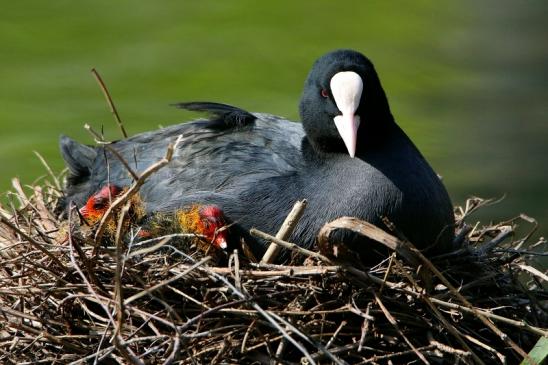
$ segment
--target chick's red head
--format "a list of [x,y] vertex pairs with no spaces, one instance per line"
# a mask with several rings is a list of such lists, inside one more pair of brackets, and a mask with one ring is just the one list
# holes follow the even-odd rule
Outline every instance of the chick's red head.
[[199,215],[198,230],[200,234],[204,235],[207,240],[217,247],[223,249],[227,249],[227,237],[226,220],[223,212],[217,205],[205,205],[199,207]]
[[82,216],[91,223],[93,223],[102,217],[110,205],[113,200],[122,192],[122,188],[112,184],[108,184],[96,193],[89,198],[84,206],[79,210]]

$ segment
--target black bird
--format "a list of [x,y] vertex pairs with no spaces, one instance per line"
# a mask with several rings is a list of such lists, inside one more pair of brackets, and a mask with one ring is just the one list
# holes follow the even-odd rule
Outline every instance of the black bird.
[[[419,151],[395,122],[373,64],[363,54],[350,50],[337,50],[323,56],[315,62],[306,80],[300,104],[301,124],[266,114],[253,114],[228,105],[204,102],[177,104],[179,108],[210,113],[211,118],[173,126],[142,134],[110,144],[135,170],[141,171],[164,156],[167,144],[182,134],[184,139],[170,164],[151,177],[142,187],[140,194],[149,212],[172,210],[193,203],[216,204],[243,230],[255,227],[270,233],[275,233],[295,201],[306,197],[309,206],[290,240],[309,248],[323,224],[341,216],[353,216],[383,227],[381,217],[386,216],[409,240],[430,253],[441,252],[451,249],[454,230],[454,220],[451,201],[442,183]],[[63,136],[60,141],[61,152],[70,170],[66,191],[66,200],[82,205],[93,193],[109,182],[120,186],[129,185],[132,180],[118,159],[102,147],[87,147]],[[373,249],[372,242],[341,231],[340,238],[360,253],[366,262]],[[258,256],[264,251],[264,245],[254,243],[253,248]]]

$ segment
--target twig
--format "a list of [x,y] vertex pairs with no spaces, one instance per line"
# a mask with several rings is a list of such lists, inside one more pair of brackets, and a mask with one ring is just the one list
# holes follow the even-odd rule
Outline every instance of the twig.
[[434,340],[432,334],[431,336],[431,332],[428,332],[428,336],[430,344],[434,345],[438,350],[442,352],[451,354],[462,357],[469,357],[471,353],[462,350],[451,347],[438,341]]
[[456,247],[460,246],[466,237],[467,235],[473,228],[472,226],[465,224],[464,224],[462,228],[460,230],[455,236],[453,242],[454,247]]
[[499,359],[502,365],[503,364],[507,364],[506,360],[506,356],[503,355],[497,351],[493,348],[489,346],[475,338],[469,335],[464,335],[466,339],[475,344],[495,354]]
[[368,307],[365,313],[360,310],[357,306],[353,298],[352,301],[352,305],[348,304],[344,307],[346,308],[351,312],[369,321],[374,321],[375,319],[374,317],[369,314],[370,310],[368,305]]
[[[131,168],[129,164],[119,152],[115,148],[110,145],[110,142],[106,142],[102,136],[95,131],[93,129],[90,125],[86,123],[84,127],[89,133],[93,135],[96,143],[101,145],[110,152],[121,162],[124,167],[132,177],[135,181],[139,178],[138,174]],[[105,153],[105,160],[107,159],[106,151]],[[108,169],[108,164],[107,167]]]
[[391,273],[393,264],[396,258],[396,253],[394,252],[390,255],[389,260],[388,267],[383,278],[383,283],[379,289],[379,294],[383,294],[382,293],[384,287],[384,283],[388,278]]
[[[487,317],[495,319],[497,317],[501,317],[497,320],[517,326],[523,329],[527,329],[535,333],[540,334],[538,333],[546,334],[547,332],[520,322],[491,314],[489,315],[475,307],[465,298],[460,293],[430,261],[409,241],[403,241],[386,233],[384,234],[379,234],[379,238],[391,241],[394,247],[405,247],[405,251],[413,253],[427,268],[431,270],[454,295],[465,305],[464,308],[466,308],[477,317],[489,328],[523,357],[528,358],[527,354],[505,334],[501,331],[491,322],[487,318]],[[374,231],[381,230],[373,226],[375,229],[371,231],[375,233],[381,233]],[[420,293],[412,292],[416,295],[421,295]],[[373,238],[373,234],[367,237]],[[366,221],[364,225],[369,225]],[[434,301],[435,301],[435,298],[430,298]],[[355,221],[355,218],[350,219]]]
[[[81,269],[78,264],[74,255],[73,249],[74,245],[73,244],[72,233],[70,228],[72,219],[71,210],[69,210],[68,217],[69,226],[68,235],[68,239],[70,251],[70,260],[73,266],[85,284],[89,292],[101,307],[107,315],[111,324],[114,324],[115,322],[111,312],[108,307],[108,303],[106,306],[104,303],[100,298],[100,297],[94,289],[90,282],[89,282]],[[101,344],[106,333],[108,328],[108,325],[104,330],[103,336],[100,343]]]
[[211,258],[208,256],[198,262],[194,264],[186,270],[179,274],[173,277],[163,281],[134,295],[131,296],[124,301],[124,304],[127,305],[136,300],[146,295],[151,293],[156,290],[173,282],[187,275],[194,270],[209,261]]
[[[284,240],[288,239],[296,227],[298,222],[302,216],[307,205],[307,200],[302,200],[296,202],[290,212],[287,216],[275,237],[279,239]],[[272,241],[260,262],[263,263],[271,263],[275,261],[279,252],[282,249],[279,245]]]
[[45,204],[43,192],[41,187],[35,185],[34,190],[34,198],[37,214],[38,212],[38,218],[37,220],[42,227],[48,232],[53,232],[57,230],[56,220]]
[[415,267],[419,265],[419,260],[412,250],[411,250],[404,245],[401,240],[389,234],[383,230],[368,222],[363,221],[353,217],[341,217],[324,225],[321,229],[318,235],[318,241],[320,245],[327,245],[329,241],[332,232],[337,229],[348,229],[381,243],[387,247],[401,255],[409,263]]
[[121,236],[122,238],[125,217],[129,210],[131,202],[129,200],[124,206],[121,211],[117,226],[115,239],[116,251],[116,264],[114,281],[115,285],[115,296],[114,300],[116,304],[117,315],[117,319],[115,331],[116,336],[120,336],[121,334],[124,321],[124,299],[122,281],[123,259],[123,250]]
[[[142,246],[146,247],[130,252],[127,256],[127,260],[136,256],[146,255],[153,252],[161,248],[169,242],[173,238],[205,238],[205,236],[203,235],[192,233],[175,233],[156,237],[138,242],[138,243],[133,245],[133,248],[138,248]],[[147,245],[151,243],[159,241],[158,243],[150,246]]]
[[[485,364],[473,351],[464,340],[460,333],[458,331],[451,323],[446,320],[427,295],[421,295],[421,299],[428,305],[435,315],[442,323],[446,328],[457,340],[471,355],[478,364]],[[403,274],[411,283],[414,287],[418,286],[414,279],[409,274],[396,259],[395,264],[398,268]]]
[[[273,236],[253,228],[249,231],[251,235],[267,240],[272,241],[286,248],[309,257],[317,258],[326,263],[334,263],[329,258],[319,253],[309,250],[303,248],[294,243],[287,242],[279,239]],[[340,268],[351,273],[361,280],[368,280],[380,285],[385,285],[393,289],[401,289],[399,284],[389,282],[371,275],[352,266],[341,263]],[[412,291],[415,294],[419,294]]]
[[253,320],[246,330],[245,335],[244,335],[240,349],[241,353],[244,354],[247,352],[246,346],[248,337],[254,328],[257,321],[256,319],[254,320]]
[[[99,290],[103,293],[107,293],[107,291],[100,280],[96,276],[92,261],[88,259],[79,243],[72,237],[72,245],[76,251],[82,262],[92,283],[98,286]],[[69,211],[71,212],[76,211],[79,215],[80,213],[76,206],[71,202],[69,207]],[[70,219],[69,222],[70,224]]]
[[444,301],[431,297],[429,298],[432,302],[444,307],[458,310],[464,312],[475,314],[500,322],[510,325],[540,336],[548,337],[548,331],[544,329],[538,327],[532,326],[523,321],[518,321],[514,320],[501,316],[495,314],[479,308],[475,307],[471,308],[453,303],[448,302]]
[[328,349],[336,338],[337,336],[344,326],[346,326],[347,322],[346,320],[343,320],[335,331],[334,333],[327,343],[326,342],[325,348]]
[[274,242],[278,245],[309,257],[314,257],[328,263],[332,261],[325,256],[319,253],[309,250],[303,248],[294,243],[291,243],[277,238],[273,236],[263,232],[255,228],[251,228],[249,233],[253,236]]
[[512,228],[509,226],[504,226],[502,227],[501,228],[500,233],[494,238],[490,241],[482,245],[477,251],[479,256],[483,255],[492,250],[502,242],[509,236],[514,233]]
[[533,226],[531,230],[522,238],[517,241],[517,245],[513,248],[517,249],[521,249],[522,245],[534,234],[539,227],[539,223],[533,218],[526,215],[522,213],[518,216],[510,219],[506,221],[501,222],[496,226],[501,226],[505,225],[514,226],[516,221],[519,220],[523,220],[529,223],[533,224]]
[[[147,336],[136,338],[124,341],[124,345],[153,340],[157,340],[167,336],[157,335],[159,336]],[[98,354],[94,353],[75,361],[70,363],[69,365],[74,365],[85,364],[89,360],[90,360]],[[102,357],[115,350],[115,346],[109,346],[111,347],[104,348],[97,351],[101,357]]]
[[38,242],[29,236],[13,224],[2,214],[0,214],[0,222],[1,222],[19,235],[33,246],[39,250],[52,260],[64,273],[67,269],[63,263],[56,257],[50,252],[43,247],[41,243]]
[[46,338],[50,341],[57,344],[61,345],[72,351],[80,354],[85,353],[85,349],[75,345],[68,341],[58,338],[58,336],[53,335],[43,330],[39,330],[29,326],[19,323],[8,322],[8,323],[4,325],[8,326],[13,327],[27,333],[42,336]]
[[231,270],[230,274],[234,279],[234,283],[236,287],[244,292],[245,292],[245,290],[242,286],[241,281],[240,271],[240,267],[238,251],[237,249],[234,249],[232,254],[229,256],[228,265],[227,265]]
[[104,147],[106,149],[114,155],[122,164],[126,169],[135,181],[139,178],[137,174],[130,166],[129,164],[117,150],[109,144],[105,144]]
[[540,278],[541,280],[546,281],[548,282],[548,275],[533,267],[528,265],[518,264],[518,267],[522,270],[526,271]]
[[[280,359],[281,359],[285,350],[286,346],[288,342],[287,341],[284,337],[282,337],[276,349],[275,354],[275,358]],[[278,361],[274,363],[272,361],[270,362],[276,365],[281,365],[284,364],[280,361]],[[285,329],[289,331],[290,330],[287,326]]]
[[457,224],[462,221],[471,214],[480,208],[484,206],[488,206],[496,204],[500,202],[505,199],[506,195],[502,195],[500,198],[496,198],[484,199],[478,197],[474,197],[467,199],[465,204],[465,208],[459,207],[460,212],[460,216],[457,222]]
[[173,363],[177,358],[179,356],[180,352],[181,343],[180,336],[175,336],[174,339],[171,352],[164,362],[163,365],[169,365]]
[[[295,203],[292,209],[282,224],[275,237],[284,240],[288,238],[297,226],[297,224],[301,217],[307,204],[306,199]],[[272,241],[260,262],[260,263],[267,264],[271,263],[275,261],[282,247]],[[276,350],[275,354],[276,358],[281,358],[285,349],[286,344],[286,340],[282,338]],[[275,365],[281,364],[280,362],[276,362]]]
[[[276,319],[281,322],[292,332],[296,334],[311,345],[315,346],[321,353],[328,358],[334,363],[340,365],[347,365],[347,363],[335,356],[332,352],[327,349],[319,342],[314,342],[311,337],[307,336],[292,324],[282,317],[274,313],[269,312],[270,315]],[[309,354],[303,353],[307,359],[311,360],[312,358]],[[258,306],[255,302],[254,306]]]
[[[280,317],[268,312],[263,309],[256,303],[252,301],[251,305],[270,323],[291,343],[309,360],[311,364],[315,364],[315,362],[311,357],[308,351],[299,343],[292,338],[287,331],[272,317],[277,317],[278,319],[283,321]],[[224,277],[210,271],[206,270],[207,274],[213,276],[217,280],[222,281],[232,292],[243,300],[248,300],[244,294],[235,287]],[[296,333],[301,333],[295,327],[286,321],[284,321],[285,325],[289,327]],[[329,356],[335,363],[341,364],[339,359],[331,355],[327,350],[326,355]],[[184,255],[186,256],[191,259],[188,255]]]
[[97,132],[87,123],[84,124],[84,129],[85,129],[93,136],[96,143],[103,145],[111,143],[111,142],[106,141],[102,135]]
[[30,314],[25,313],[15,310],[9,308],[4,306],[0,306],[0,315],[5,318],[12,316],[26,319],[44,324],[51,325],[61,326],[65,325],[61,322],[53,320],[54,319],[36,317]]
[[371,324],[371,323],[374,319],[375,318],[370,319],[370,312],[372,304],[372,301],[367,304],[364,320],[361,327],[361,334],[359,342],[358,351],[359,352],[361,352],[364,346],[365,341],[366,337],[370,330]]
[[[380,360],[388,360],[393,358],[396,357],[402,356],[409,355],[415,352],[414,350],[407,350],[405,351],[397,352],[384,355],[376,355],[370,358],[369,358],[362,362],[358,363],[359,365],[366,364],[375,363],[373,364],[378,364]],[[426,346],[420,347],[415,350],[419,351],[428,351],[436,348],[437,346],[433,344],[431,344]]]
[[500,249],[494,249],[493,252],[500,253],[505,253],[518,254],[522,256],[531,256],[546,257],[548,256],[548,252],[538,252],[526,250],[519,249],[504,249],[498,248]]
[[22,187],[19,179],[17,178],[12,178],[11,182],[14,189],[16,190],[17,194],[15,194],[18,200],[19,200],[20,206],[22,208],[25,206],[30,205],[30,203],[29,199],[26,195]]
[[107,88],[101,77],[95,68],[92,68],[91,72],[98,82],[101,89],[112,112],[124,138],[127,138],[128,136],[114,104]]
[[146,364],[142,361],[135,355],[131,349],[127,347],[127,344],[124,344],[122,339],[120,335],[116,335],[113,337],[113,341],[116,348],[127,362],[130,363],[137,365],[144,365]]
[[390,313],[384,305],[376,291],[372,291],[376,302],[389,322],[396,330],[404,340],[417,356],[424,364],[429,364],[429,363],[422,353],[414,346],[403,332],[399,327],[396,320]]
[[[115,200],[108,208],[102,217],[95,235],[96,244],[102,236],[106,223],[115,210],[121,205],[128,201],[131,197],[137,193],[140,188],[145,182],[148,177],[155,172],[166,165],[171,161],[174,151],[182,139],[182,134],[177,139],[174,144],[169,144],[164,158],[147,168],[131,186],[128,190]],[[97,244],[95,248],[99,248]]]
[[43,157],[36,151],[33,151],[35,154],[39,159],[52,179],[55,186],[58,191],[60,191],[62,190],[61,185],[58,178],[57,177],[53,172],[51,168],[47,163]]
[[499,329],[482,313],[469,302],[445,277],[421,252],[408,241],[400,241],[410,249],[414,251],[424,265],[434,273],[453,294],[460,301],[482,322],[503,341],[511,347],[521,356],[534,364],[534,362],[526,352],[522,349],[506,334]]
[[[329,273],[337,273],[344,269],[340,266],[295,266],[293,267],[287,267],[286,269],[262,271],[263,270],[252,270],[240,268],[239,275],[243,278],[254,279],[280,277],[293,277],[306,276],[325,275]],[[231,274],[234,271],[228,267],[210,267],[209,269],[213,272],[223,275]],[[192,266],[188,264],[177,264],[176,268],[186,268]],[[159,268],[159,270],[164,270],[163,268]]]

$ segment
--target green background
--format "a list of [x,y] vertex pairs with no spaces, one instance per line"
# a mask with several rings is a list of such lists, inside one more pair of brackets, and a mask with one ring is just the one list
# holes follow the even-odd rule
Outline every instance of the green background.
[[503,202],[486,210],[476,218],[496,220],[526,213],[538,219],[547,233],[548,217],[548,173],[546,168],[548,131],[548,2],[535,1],[525,3],[502,0],[445,2],[433,1],[197,1],[177,1],[148,2],[102,1],[2,1],[0,20],[0,191],[8,190],[12,176],[29,185],[45,173],[32,151],[39,151],[57,172],[63,168],[56,141],[61,133],[91,144],[92,140],[82,125],[89,122],[97,131],[103,127],[108,139],[120,138],[118,130],[90,70],[96,66],[107,83],[129,134],[184,121],[195,116],[167,106],[175,101],[208,100],[226,102],[253,111],[262,111],[297,119],[297,105],[304,79],[314,59],[335,48],[354,48],[368,55],[375,62],[396,119],[442,176],[456,205],[472,194],[487,197],[507,196]]

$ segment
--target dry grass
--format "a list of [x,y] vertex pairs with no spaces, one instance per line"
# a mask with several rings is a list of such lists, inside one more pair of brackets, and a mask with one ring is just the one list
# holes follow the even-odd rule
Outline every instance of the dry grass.
[[[51,182],[23,189],[15,180],[12,206],[1,208],[0,248],[0,363],[189,363],[267,363],[277,358],[280,363],[418,363],[517,363],[541,336],[547,336],[546,275],[528,263],[533,254],[546,252],[546,241],[531,242],[531,233],[519,238],[514,235],[517,224],[534,225],[531,219],[523,216],[498,224],[469,226],[464,222],[469,213],[487,202],[473,198],[456,210],[458,240],[463,243],[461,250],[427,261],[403,241],[386,233],[377,233],[407,249],[366,271],[344,263],[334,263],[316,254],[296,251],[291,262],[285,266],[253,263],[233,253],[220,261],[228,264],[219,267],[216,259],[195,250],[185,237],[174,236],[138,243],[127,233],[95,244],[93,230],[80,226],[75,215],[69,218],[72,224],[57,219],[53,211],[60,194],[58,180],[51,174]],[[415,255],[410,261],[405,252]]]

